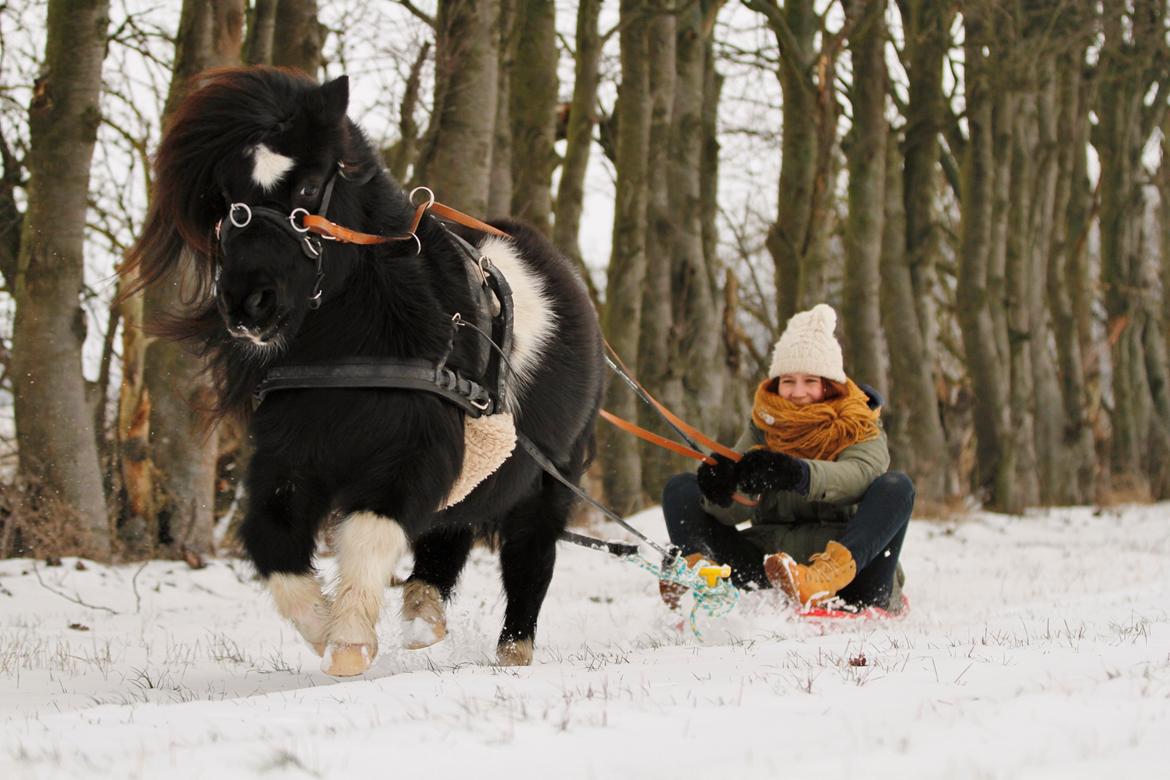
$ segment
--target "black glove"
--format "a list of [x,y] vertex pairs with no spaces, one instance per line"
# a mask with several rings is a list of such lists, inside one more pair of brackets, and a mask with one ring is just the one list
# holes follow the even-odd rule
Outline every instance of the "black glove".
[[804,461],[779,452],[774,452],[764,448],[750,450],[736,466],[736,474],[739,487],[746,493],[754,495],[773,490],[794,490],[806,480],[807,465]]
[[715,464],[702,463],[697,472],[697,482],[702,493],[710,502],[723,507],[730,506],[732,502],[732,496],[735,491],[737,479],[736,462],[718,453],[712,453],[711,457],[715,460]]

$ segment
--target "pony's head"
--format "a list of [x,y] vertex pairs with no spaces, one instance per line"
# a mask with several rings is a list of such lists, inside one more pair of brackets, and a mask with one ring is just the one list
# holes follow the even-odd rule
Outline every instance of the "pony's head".
[[193,258],[198,283],[192,300],[209,311],[211,298],[230,336],[274,353],[296,333],[320,292],[322,269],[319,240],[305,231],[300,221],[306,213],[317,213],[339,175],[368,178],[376,168],[364,138],[346,118],[349,82],[345,76],[319,86],[303,75],[270,68],[213,70],[181,103],[169,122],[156,157],[156,187],[143,235],[130,252],[131,266],[137,266],[144,286],[175,270],[185,252]]

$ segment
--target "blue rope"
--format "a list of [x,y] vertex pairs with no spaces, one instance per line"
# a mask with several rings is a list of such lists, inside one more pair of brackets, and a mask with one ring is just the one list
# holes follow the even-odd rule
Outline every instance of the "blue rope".
[[672,569],[665,570],[639,556],[628,556],[628,560],[661,580],[681,585],[689,589],[693,596],[693,604],[688,618],[690,627],[697,639],[702,640],[703,636],[697,625],[697,613],[702,609],[710,618],[721,617],[731,612],[738,602],[740,593],[728,579],[721,578],[714,587],[709,586],[706,580],[698,574],[699,566],[689,567],[683,556],[676,556]]

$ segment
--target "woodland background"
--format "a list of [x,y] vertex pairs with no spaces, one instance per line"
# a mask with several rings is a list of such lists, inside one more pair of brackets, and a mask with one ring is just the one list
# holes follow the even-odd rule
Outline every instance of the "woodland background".
[[[518,214],[548,232],[588,278],[608,339],[649,389],[693,424],[730,443],[744,425],[752,387],[766,373],[772,343],[790,314],[824,299],[838,308],[849,376],[882,390],[895,465],[913,476],[923,503],[974,504],[1014,513],[1032,506],[1170,498],[1170,387],[1168,379],[1170,260],[1170,51],[1167,4],[1156,0],[629,0],[250,1],[14,0],[0,4],[0,390],[5,406],[0,497],[0,556],[78,549],[103,558],[183,554],[192,562],[231,545],[229,531],[246,499],[237,479],[247,458],[247,438],[233,425],[207,432],[194,411],[208,391],[197,362],[175,345],[149,339],[142,323],[181,303],[182,280],[117,305],[114,268],[138,232],[150,193],[150,157],[168,115],[201,69],[244,63],[296,67],[322,78],[348,73],[356,86],[351,115],[383,149],[388,170],[406,185],[425,183],[445,202],[475,215]],[[667,475],[694,465],[644,449],[625,434],[603,429],[593,490],[623,512],[654,501]],[[621,382],[612,382],[606,407],[655,427]]]

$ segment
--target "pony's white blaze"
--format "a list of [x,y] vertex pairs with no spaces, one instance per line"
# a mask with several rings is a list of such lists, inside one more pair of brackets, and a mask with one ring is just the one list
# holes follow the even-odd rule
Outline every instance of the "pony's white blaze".
[[512,292],[514,309],[513,352],[509,360],[517,378],[509,383],[510,392],[507,397],[508,410],[514,413],[524,388],[537,367],[541,355],[552,341],[556,326],[556,315],[541,279],[530,270],[511,240],[490,236],[479,248],[504,275]]
[[254,164],[252,178],[265,191],[272,190],[294,166],[296,162],[292,158],[279,154],[262,143],[252,147],[251,151]]

